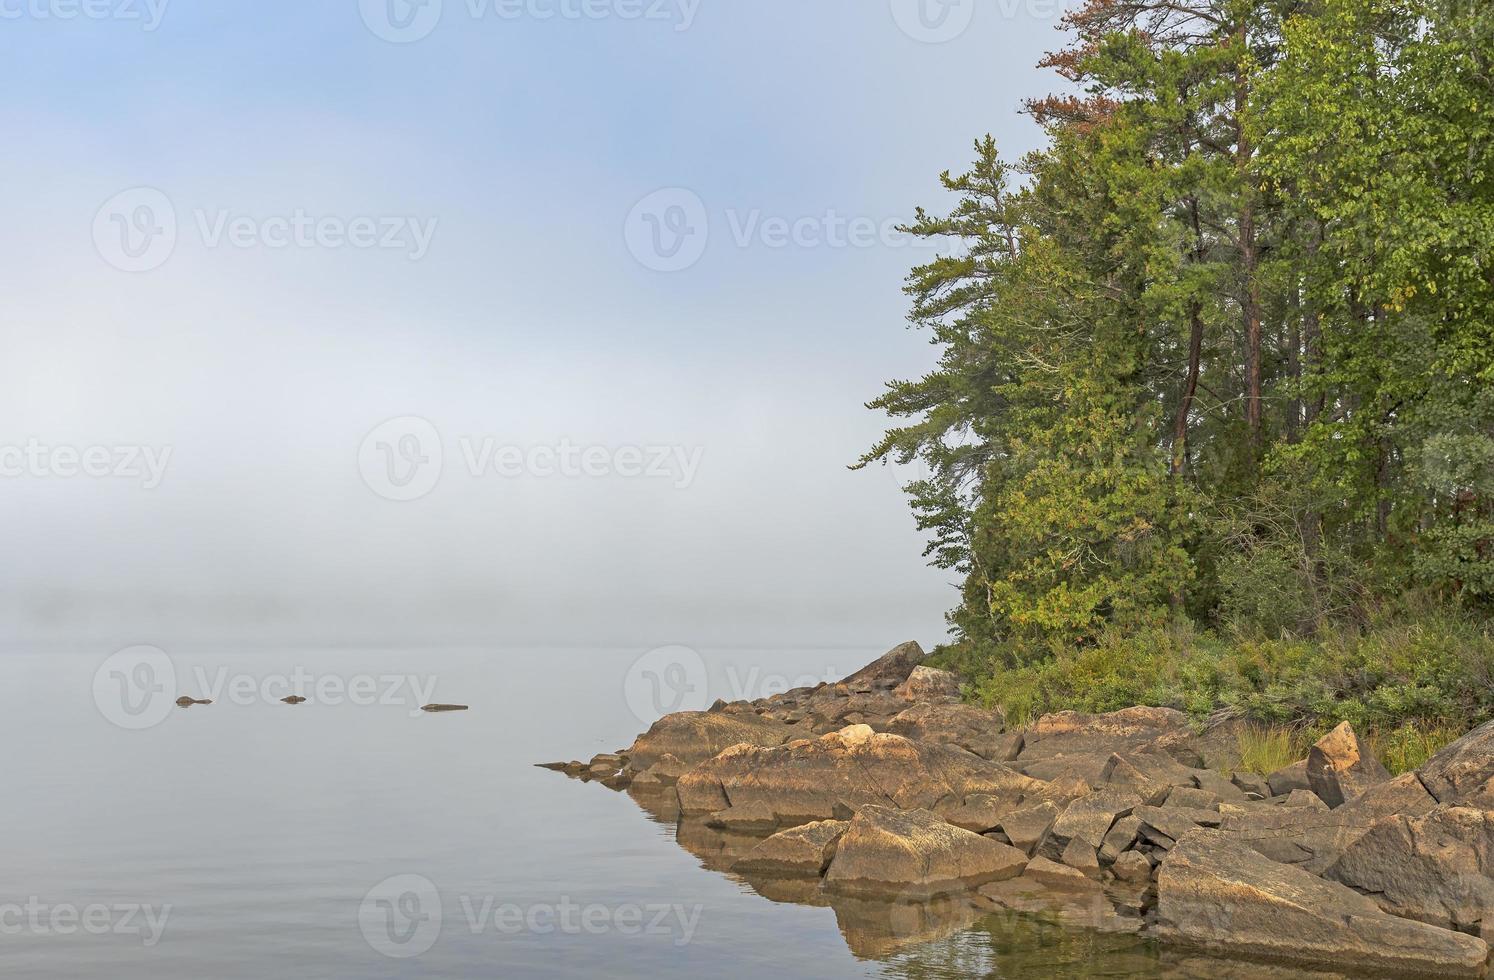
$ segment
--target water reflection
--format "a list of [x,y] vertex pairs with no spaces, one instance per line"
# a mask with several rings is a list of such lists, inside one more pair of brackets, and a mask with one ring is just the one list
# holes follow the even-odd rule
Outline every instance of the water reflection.
[[1099,891],[1066,896],[1035,888],[1021,879],[988,887],[984,893],[914,901],[882,901],[823,892],[818,877],[790,878],[738,874],[729,869],[764,839],[758,835],[712,827],[699,817],[682,818],[674,792],[628,789],[627,794],[707,870],[726,875],[769,902],[833,909],[841,935],[854,957],[878,964],[878,976],[911,980],[954,980],[960,978],[1164,978],[1168,980],[1332,980],[1349,974],[1226,959],[1165,947],[1139,936],[1116,915],[1116,903],[1125,904],[1127,896]]

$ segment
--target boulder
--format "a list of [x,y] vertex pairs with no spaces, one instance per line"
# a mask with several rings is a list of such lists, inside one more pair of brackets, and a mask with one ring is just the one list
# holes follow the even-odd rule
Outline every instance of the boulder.
[[1185,943],[1236,956],[1278,958],[1381,973],[1406,972],[1475,977],[1482,975],[1490,951],[1482,939],[1387,915],[1370,899],[1338,883],[1325,881],[1303,870],[1273,862],[1222,831],[1199,828],[1180,839],[1160,867],[1156,934],[1165,941]]
[[1064,808],[1049,799],[1035,805],[1024,807],[1006,815],[999,824],[1000,831],[1005,834],[1011,844],[1031,856],[1045,838]]
[[1449,745],[1433,756],[1419,771],[1419,776],[1428,790],[1439,803],[1473,806],[1486,810],[1494,810],[1494,720],[1483,725]]
[[1105,754],[1091,754],[1074,754],[1036,760],[1022,761],[1020,754],[1012,764],[1014,768],[1033,778],[1048,782],[1081,782],[1088,788],[1099,789],[1105,786],[1103,774],[1109,759]]
[[1121,853],[1114,863],[1112,869],[1115,876],[1118,880],[1130,883],[1144,883],[1150,880],[1152,872],[1152,865],[1143,855],[1133,850]]
[[1101,754],[1107,756],[1115,752],[1134,751],[1164,736],[1191,732],[1186,715],[1173,709],[1144,707],[1134,707],[1106,714],[1093,715],[1067,711],[1042,716],[1027,732],[1023,758],[1038,759],[1067,754]]
[[802,735],[800,730],[760,716],[705,712],[678,712],[659,719],[643,734],[639,736],[627,753],[630,767],[636,771],[646,771],[668,755],[691,766],[715,756],[730,746],[741,744],[764,746],[775,746]]
[[1020,875],[1029,859],[1015,848],[950,825],[928,810],[901,810],[879,805],[866,805],[856,814],[841,837],[825,878],[825,888],[831,892],[861,894],[889,894],[901,897],[926,896],[960,891]]
[[891,682],[892,686],[903,684],[927,656],[917,641],[909,641],[895,647],[874,661],[844,679],[841,683],[850,688],[874,685],[878,682]]
[[1022,734],[1004,732],[1005,722],[1001,712],[958,703],[937,703],[927,702],[904,708],[887,722],[885,730],[917,741],[938,742],[957,745],[992,761],[1007,762],[1015,758],[1022,745]]
[[913,668],[907,679],[895,688],[893,694],[910,701],[925,701],[948,698],[958,698],[960,694],[960,682],[956,674],[946,671],[920,665]]
[[798,740],[783,746],[734,745],[680,777],[677,788],[683,813],[710,813],[746,805],[771,810],[780,829],[815,820],[843,818],[868,803],[949,812],[962,807],[970,796],[996,797],[995,806],[1014,805],[1045,787],[1039,782],[950,745],[913,742],[898,735],[875,733],[867,726],[853,726],[810,740]]
[[1274,795],[1266,778],[1250,773],[1235,772],[1231,778],[1232,783],[1248,796],[1252,793],[1263,799]]
[[1089,878],[1098,880],[1101,875],[1101,870],[1096,849],[1078,838],[1070,839],[1061,856],[1061,864],[1080,872]]
[[1139,796],[1126,790],[1107,789],[1073,801],[1056,820],[1042,846],[1041,854],[1052,859],[1059,859],[1071,841],[1077,839],[1096,850],[1102,846],[1105,838],[1117,820],[1130,815],[1135,808],[1141,805]]
[[1267,776],[1267,782],[1272,796],[1285,796],[1298,789],[1311,791],[1312,787],[1307,775],[1307,761],[1305,759],[1279,770]]
[[735,872],[760,875],[822,875],[833,859],[839,841],[849,826],[847,821],[816,821],[777,833],[766,839],[732,867]]
[[1308,781],[1313,791],[1332,808],[1338,807],[1358,796],[1370,787],[1387,781],[1391,778],[1389,773],[1357,735],[1348,723],[1344,722],[1317,742],[1309,752],[1306,769]]
[[982,834],[998,829],[1008,815],[1021,807],[1021,801],[1010,798],[979,794],[966,797],[963,804],[942,814],[945,820],[955,826]]
[[[1132,758],[1117,753],[1111,755],[1100,774],[1100,783],[1111,788],[1133,791],[1146,805],[1159,805],[1169,796],[1175,786],[1182,785],[1192,786],[1191,776],[1184,768],[1168,759],[1163,769],[1176,768],[1182,772],[1158,771],[1158,767],[1147,765],[1148,760],[1139,756]],[[1147,766],[1145,772],[1138,764]]]
[[1436,804],[1413,774],[1407,774],[1368,790],[1344,806],[1332,811],[1306,806],[1290,806],[1267,804],[1221,804],[1221,829],[1273,861],[1300,867],[1319,875],[1336,861],[1346,848],[1365,833],[1381,817],[1393,814],[1421,815],[1430,811]]
[[1248,799],[1246,792],[1234,783],[1231,778],[1213,770],[1194,770],[1194,782],[1200,790],[1213,794],[1219,802],[1243,802]]
[[1324,876],[1371,894],[1383,910],[1399,916],[1463,931],[1475,931],[1494,911],[1494,814],[1478,809],[1441,805],[1421,818],[1398,814],[1380,818],[1327,869]]
[[1138,707],[1100,715],[1064,712],[1042,716],[1024,735],[1023,748],[1016,761],[1017,768],[1033,777],[1050,780],[1066,776],[1078,776],[1097,789],[1103,785],[1102,776],[1112,755],[1148,752],[1158,755],[1170,755],[1166,748],[1192,735],[1185,715],[1172,709]]
[[1134,845],[1141,831],[1141,819],[1134,815],[1119,818],[1114,824],[1103,840],[1099,853],[1101,862],[1107,864],[1113,863]]
[[674,756],[666,753],[647,769],[636,776],[631,785],[641,790],[661,790],[675,785],[680,777],[684,775],[691,767]]
[[1281,807],[1305,807],[1317,810],[1325,811],[1330,808],[1314,793],[1310,790],[1302,789],[1294,789],[1287,796],[1273,799],[1273,802],[1278,802]]
[[1218,827],[1223,819],[1217,811],[1168,807],[1144,807],[1137,807],[1133,814],[1140,822],[1140,834],[1156,846],[1165,849],[1171,848],[1177,840],[1199,827]]
[[1209,790],[1181,787],[1174,787],[1161,805],[1171,808],[1198,809],[1216,809],[1221,801],[1217,794]]

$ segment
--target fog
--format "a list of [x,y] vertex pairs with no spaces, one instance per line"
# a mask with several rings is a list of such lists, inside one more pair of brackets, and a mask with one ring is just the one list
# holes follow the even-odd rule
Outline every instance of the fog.
[[[382,39],[355,3],[167,6],[152,31],[127,20],[20,16],[4,29],[1,177],[11,231],[0,242],[4,345],[0,368],[0,508],[8,560],[0,565],[0,631],[7,643],[483,643],[643,647],[667,644],[877,645],[941,639],[954,575],[931,569],[893,472],[848,470],[887,422],[863,407],[887,379],[926,372],[934,352],[904,321],[903,275],[933,254],[888,232],[916,206],[945,207],[936,175],[969,162],[971,140],[990,130],[1013,155],[1033,145],[1033,127],[1014,108],[1035,90],[1031,66],[1056,40],[1047,4],[990,4],[947,43],[927,44],[901,29],[899,1],[703,3],[684,21],[479,16],[450,0],[440,23],[416,41]],[[649,247],[659,234],[687,236],[684,250]]]

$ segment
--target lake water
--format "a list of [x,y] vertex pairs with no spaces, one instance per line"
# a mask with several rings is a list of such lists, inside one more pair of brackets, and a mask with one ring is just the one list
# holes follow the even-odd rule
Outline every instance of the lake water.
[[[788,886],[769,896],[712,867],[721,842],[643,810],[631,797],[535,768],[537,762],[581,758],[627,746],[640,729],[637,651],[171,651],[167,661],[100,650],[0,655],[0,720],[8,750],[3,811],[7,845],[0,887],[0,975],[42,978],[390,978],[443,977],[840,978],[1247,976],[1239,964],[1166,955],[1139,940],[1057,928],[1041,919],[976,914],[960,907],[826,906]],[[850,673],[881,650],[703,651],[708,696],[758,697],[797,683]],[[215,698],[215,704],[183,709],[158,703],[169,692]],[[427,715],[415,710],[426,699],[472,705],[469,712]],[[291,707],[277,701],[297,679],[311,702]]]

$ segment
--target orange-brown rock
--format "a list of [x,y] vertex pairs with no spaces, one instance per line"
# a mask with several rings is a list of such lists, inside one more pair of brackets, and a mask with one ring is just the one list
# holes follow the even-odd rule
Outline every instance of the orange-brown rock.
[[1372,900],[1338,883],[1326,881],[1300,868],[1274,862],[1221,831],[1200,828],[1179,840],[1162,864],[1158,878],[1157,935],[1164,940],[1189,944],[1236,956],[1255,956],[1301,961],[1382,974],[1392,972],[1481,977],[1490,951],[1482,939],[1385,914]]
[[827,891],[858,894],[881,894],[908,898],[962,891],[1020,875],[1027,864],[1027,856],[1012,847],[953,826],[927,810],[904,810],[868,804],[856,814],[840,840],[824,881]]

